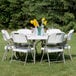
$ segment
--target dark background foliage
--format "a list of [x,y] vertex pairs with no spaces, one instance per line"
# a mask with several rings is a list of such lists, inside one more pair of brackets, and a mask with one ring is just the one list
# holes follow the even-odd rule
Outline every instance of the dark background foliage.
[[2,28],[8,29],[6,28],[11,29],[16,29],[24,27],[28,27],[29,28],[31,24],[29,22],[31,19],[36,18],[39,22],[41,18],[44,17],[47,19],[48,23],[46,27],[50,27],[59,28],[66,32],[70,30],[70,29],[74,29],[76,32],[76,0],[0,0],[0,29],[4,29]]

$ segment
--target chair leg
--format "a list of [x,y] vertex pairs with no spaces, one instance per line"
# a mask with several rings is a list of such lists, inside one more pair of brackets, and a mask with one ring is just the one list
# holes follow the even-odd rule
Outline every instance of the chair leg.
[[13,53],[13,54],[16,59],[17,59],[16,52]]
[[39,62],[42,62],[44,54],[44,50],[42,54],[41,61]]
[[65,63],[64,51],[62,54],[64,65]]
[[3,55],[2,60],[3,62],[5,60],[7,55],[8,49],[6,49]]
[[26,53],[25,59],[25,63],[23,64],[26,64],[28,53]]
[[32,57],[34,62],[34,53],[31,51]]
[[69,54],[71,61],[72,59],[72,55],[71,57],[70,49],[68,49]]
[[60,58],[61,53],[59,52],[56,60],[58,60],[59,56]]
[[47,53],[47,54],[49,65],[50,67],[50,62],[49,53]]
[[10,63],[13,61],[14,52],[12,50],[12,54],[11,58]]

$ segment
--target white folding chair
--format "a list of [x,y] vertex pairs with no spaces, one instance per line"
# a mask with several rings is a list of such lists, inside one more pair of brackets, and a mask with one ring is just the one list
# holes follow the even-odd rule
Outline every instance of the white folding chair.
[[8,32],[5,30],[1,30],[1,31],[3,38],[7,43],[8,44],[4,47],[5,51],[4,54],[2,58],[2,62],[5,58],[6,60],[7,53],[9,49],[10,51],[11,47],[11,39]]
[[[12,35],[13,43],[16,44],[22,44],[22,46],[14,45],[13,45],[12,49],[12,53],[11,62],[13,59],[14,52],[19,52],[26,53],[25,62],[26,64],[28,53],[31,52],[31,54],[33,49],[34,51],[34,48],[30,46],[30,44],[27,39],[27,38],[28,37],[23,34],[17,33],[13,33]],[[27,47],[26,45],[27,43]],[[23,47],[23,45],[24,45],[24,46]]]
[[[61,45],[59,46],[59,44],[61,44],[63,41],[64,40],[64,33],[55,33],[48,36],[48,38],[44,47],[41,48],[41,50],[43,50],[43,54],[42,54],[41,63],[43,58],[43,59],[44,53],[47,53],[48,61],[50,66],[50,58],[49,58],[49,53],[57,53],[57,52],[60,52],[62,54],[63,60],[65,64],[64,52],[63,52],[63,46],[61,46]],[[48,45],[53,45],[53,46],[48,46]],[[58,45],[57,45],[58,44]]]
[[71,40],[72,36],[74,32],[74,29],[70,30],[67,36],[67,40]]
[[74,29],[73,29],[71,30],[70,30],[68,34],[66,36],[65,40],[66,40],[64,44],[64,49],[68,51],[69,53],[70,58],[72,61],[72,56],[70,52],[71,51],[71,47],[68,43],[68,40],[69,42],[72,38],[72,34],[73,36]]

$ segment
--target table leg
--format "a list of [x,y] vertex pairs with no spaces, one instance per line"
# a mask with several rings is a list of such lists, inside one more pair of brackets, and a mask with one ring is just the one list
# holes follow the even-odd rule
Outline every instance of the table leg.
[[[34,49],[34,63],[35,65],[36,55],[36,49]],[[34,48],[35,48],[36,42],[35,40],[34,44]]]
[[36,60],[37,48],[36,50],[37,41],[35,39],[34,43],[33,48],[34,46],[34,65],[36,61]]

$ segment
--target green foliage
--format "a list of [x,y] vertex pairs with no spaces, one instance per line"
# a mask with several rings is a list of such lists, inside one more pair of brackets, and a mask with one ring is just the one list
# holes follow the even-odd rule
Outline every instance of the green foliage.
[[65,12],[63,20],[64,20],[64,24],[68,24],[69,22],[74,20],[75,18],[73,13],[71,13]]
[[[70,22],[74,22],[76,17],[76,6],[75,8],[76,4],[76,1],[74,0],[70,1],[72,0],[0,0],[0,29],[5,28],[7,28],[14,29],[12,28],[17,29],[23,27],[30,27],[29,21],[34,18],[37,18],[35,19],[39,20],[43,17],[45,17],[48,21],[47,27],[48,25],[48,27],[52,27],[52,22],[56,27],[57,28],[61,28],[61,29],[65,28],[66,32],[67,31],[71,29],[69,26]],[[64,27],[68,27],[67,29]],[[74,27],[75,29],[75,26]]]

